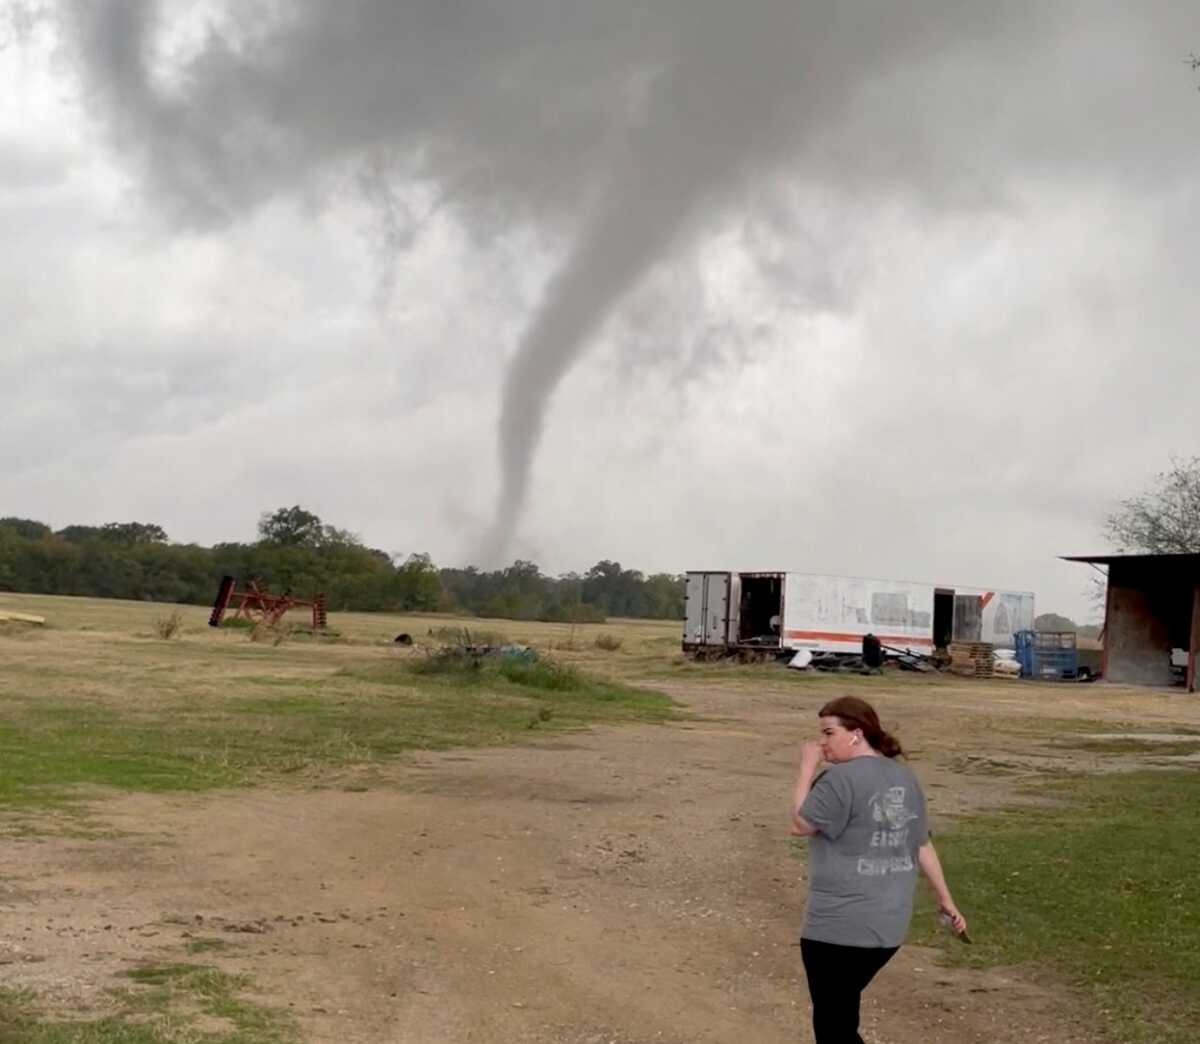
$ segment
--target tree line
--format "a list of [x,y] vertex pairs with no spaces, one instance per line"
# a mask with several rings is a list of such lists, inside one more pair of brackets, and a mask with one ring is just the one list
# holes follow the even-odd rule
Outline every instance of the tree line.
[[324,591],[330,611],[444,611],[526,620],[597,622],[611,616],[682,619],[684,603],[684,578],[668,574],[645,575],[605,559],[582,574],[545,575],[535,563],[519,560],[504,569],[438,568],[427,554],[396,556],[364,545],[353,533],[326,524],[316,515],[295,504],[261,516],[255,543],[220,543],[210,547],[172,542],[161,526],[152,523],[113,522],[98,526],[70,525],[56,531],[40,521],[14,517],[0,518],[0,591],[129,599],[203,605],[212,604],[221,575],[261,581],[274,592],[289,591],[300,598]]
[[1101,626],[1096,624],[1089,624],[1079,625],[1072,619],[1061,614],[1051,612],[1037,615],[1034,622],[1034,629],[1041,632],[1074,632],[1081,638],[1099,638],[1102,632]]
[[[262,515],[255,543],[224,543],[209,547],[171,542],[161,525],[133,522],[67,526],[57,531],[42,522],[16,517],[0,518],[0,590],[211,605],[220,576],[229,574],[243,580],[262,579],[276,592],[289,591],[302,598],[323,591],[332,611],[448,611],[507,618],[587,622],[613,616],[682,619],[684,611],[684,577],[668,574],[645,575],[604,559],[583,574],[544,575],[535,563],[519,560],[501,570],[438,568],[426,554],[395,556],[364,546],[353,533],[325,524],[319,517],[297,505]],[[1121,501],[1103,523],[1107,543],[1121,551],[1200,552],[1200,457],[1174,459],[1146,490]],[[1056,614],[1043,614],[1036,623],[1040,629],[1094,631]]]

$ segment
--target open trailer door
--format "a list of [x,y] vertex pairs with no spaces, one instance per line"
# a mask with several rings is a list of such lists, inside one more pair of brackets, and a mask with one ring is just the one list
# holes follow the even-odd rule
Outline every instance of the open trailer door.
[[973,594],[955,595],[954,602],[953,638],[957,642],[981,642],[983,606],[980,596]]
[[738,576],[739,586],[734,634],[738,645],[751,645],[761,647],[779,647],[782,643],[784,604],[784,573],[743,573]]
[[686,601],[686,618],[684,640],[684,649],[711,646],[726,646],[729,640],[732,574],[727,572],[692,572],[687,574]]

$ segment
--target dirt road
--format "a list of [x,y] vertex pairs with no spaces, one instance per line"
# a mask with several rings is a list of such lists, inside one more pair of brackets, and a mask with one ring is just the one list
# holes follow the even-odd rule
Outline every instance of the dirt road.
[[[29,986],[64,1013],[102,1011],[117,972],[138,960],[186,960],[189,942],[217,938],[225,944],[202,959],[253,976],[265,1003],[290,1009],[312,1044],[422,1044],[511,1041],[568,1044],[771,1044],[809,1040],[807,1003],[796,940],[804,899],[803,865],[785,835],[793,746],[829,693],[784,686],[764,693],[682,682],[672,692],[695,716],[672,726],[596,730],[549,738],[527,747],[420,756],[392,766],[366,790],[263,790],[194,797],[129,797],[102,802],[95,814],[108,833],[92,838],[35,837],[9,841],[0,904],[0,953],[9,987]],[[935,953],[909,947],[882,973],[865,1000],[864,1036],[877,1043],[1088,1041],[1088,1020],[1062,992],[1004,973],[968,973],[939,968]],[[1033,757],[1020,738],[996,743],[995,718],[1057,713],[997,682],[992,700],[977,685],[926,693],[912,684],[872,695],[916,753],[914,765],[928,786],[934,818],[1006,800],[997,777],[960,771],[987,732],[989,756]],[[1147,705],[1117,693],[1089,702],[1089,716],[1121,720]],[[969,882],[959,882],[960,900],[969,913]]]

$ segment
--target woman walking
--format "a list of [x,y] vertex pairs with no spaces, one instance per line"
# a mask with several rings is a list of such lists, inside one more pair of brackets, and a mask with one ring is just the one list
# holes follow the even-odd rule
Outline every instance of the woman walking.
[[[875,710],[863,699],[847,696],[828,702],[819,712],[821,739],[803,744],[792,806],[792,834],[809,837],[809,895],[800,946],[811,997],[816,1044],[864,1044],[858,1032],[861,992],[900,947],[909,926],[918,866],[933,887],[941,912],[949,917],[954,932],[965,936],[967,924],[953,901],[928,833],[925,800],[916,777],[906,765],[894,760],[903,753],[897,740],[883,729]],[[817,778],[822,760],[830,767]]]

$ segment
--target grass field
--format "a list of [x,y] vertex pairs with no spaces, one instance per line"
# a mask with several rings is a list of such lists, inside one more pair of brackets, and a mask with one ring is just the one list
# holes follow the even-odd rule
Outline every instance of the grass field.
[[[99,601],[9,596],[4,603],[32,604],[50,618],[48,628],[8,625],[4,669],[0,682],[0,805],[16,810],[70,807],[95,786],[146,792],[191,791],[293,780],[326,786],[360,778],[364,767],[414,751],[518,742],[530,733],[571,729],[591,724],[665,720],[674,714],[670,701],[657,692],[598,676],[617,654],[596,649],[597,634],[628,640],[627,662],[651,653],[660,644],[658,631],[635,625],[578,628],[444,619],[339,615],[333,638],[284,629],[261,634],[242,628],[209,629],[205,610]],[[491,658],[463,669],[430,670],[431,654],[454,629],[505,641],[498,628],[505,625],[513,640],[538,643],[542,656],[533,666]],[[170,640],[154,638],[156,621],[179,610],[184,624]],[[415,635],[414,647],[397,646],[392,639],[401,631]]]
[[[417,617],[340,614],[329,638],[287,627],[259,633],[243,627],[209,628],[205,609],[85,599],[0,595],[0,608],[20,606],[47,617],[47,627],[0,623],[4,665],[0,680],[0,827],[11,833],[52,830],[88,833],[87,808],[105,789],[129,792],[192,792],[245,786],[367,787],[371,767],[416,751],[524,742],[529,736],[599,724],[664,721],[678,714],[668,697],[602,674],[620,649],[625,670],[639,658],[660,656],[675,628],[636,623],[581,626],[464,620],[432,615]],[[1,1044],[281,1044],[296,1039],[293,1025],[276,1011],[244,999],[251,980],[197,964],[131,968],[127,987],[113,991],[114,1013],[92,1022],[39,1017],[36,997],[0,993]],[[461,630],[474,641],[537,643],[538,662],[483,660],[439,665],[431,654]],[[220,1030],[196,1028],[198,1014],[224,1024]],[[393,639],[402,631],[414,637],[413,647],[398,646]],[[177,613],[182,618],[177,629],[161,625]]]
[[[970,883],[963,897],[977,942],[969,949],[917,926],[916,940],[940,946],[952,966],[1017,968],[1038,981],[1054,982],[1096,1013],[1096,1040],[1185,1044],[1200,1024],[1200,895],[1193,873],[1200,834],[1200,713],[1160,694],[1107,696],[1104,689],[1039,689],[1010,682],[972,688],[950,679],[798,675],[770,666],[696,665],[679,657],[677,625],[637,621],[575,626],[340,613],[330,636],[206,627],[206,609],[0,594],[0,607],[44,614],[48,625],[0,624],[0,827],[11,836],[89,835],[91,811],[111,793],[184,794],[256,787],[354,791],[388,785],[388,771],[415,752],[522,744],[540,736],[593,727],[687,722],[691,712],[655,688],[683,694],[720,691],[731,707],[759,697],[814,706],[828,694],[855,690],[891,712],[920,701],[928,725],[914,737],[918,752],[936,751],[946,774],[976,789],[938,843],[952,880]],[[194,961],[222,958],[224,941],[199,937],[188,944],[189,960],[131,966],[104,1017],[80,1020],[42,1011],[36,994],[0,993],[0,1042],[38,1044],[284,1044],[302,1037],[286,1014],[255,999],[253,979]],[[482,639],[533,644],[538,660],[434,656],[463,626]],[[176,610],[183,616],[172,637],[163,639],[161,621]],[[971,737],[953,748],[943,741],[948,729]],[[413,648],[392,642],[403,631],[416,639]],[[1167,729],[1169,743],[1150,738]]]
[[975,945],[966,947],[939,934],[925,938],[943,947],[949,960],[971,968],[1030,965],[1086,994],[1101,1026],[1122,1041],[1169,1044],[1193,1043],[1200,1021],[1200,893],[1194,875],[1196,843],[1200,838],[1200,774],[1193,770],[1126,773],[1060,780],[1041,792],[1056,803],[1005,814],[968,818],[938,842],[950,879],[969,882]]

